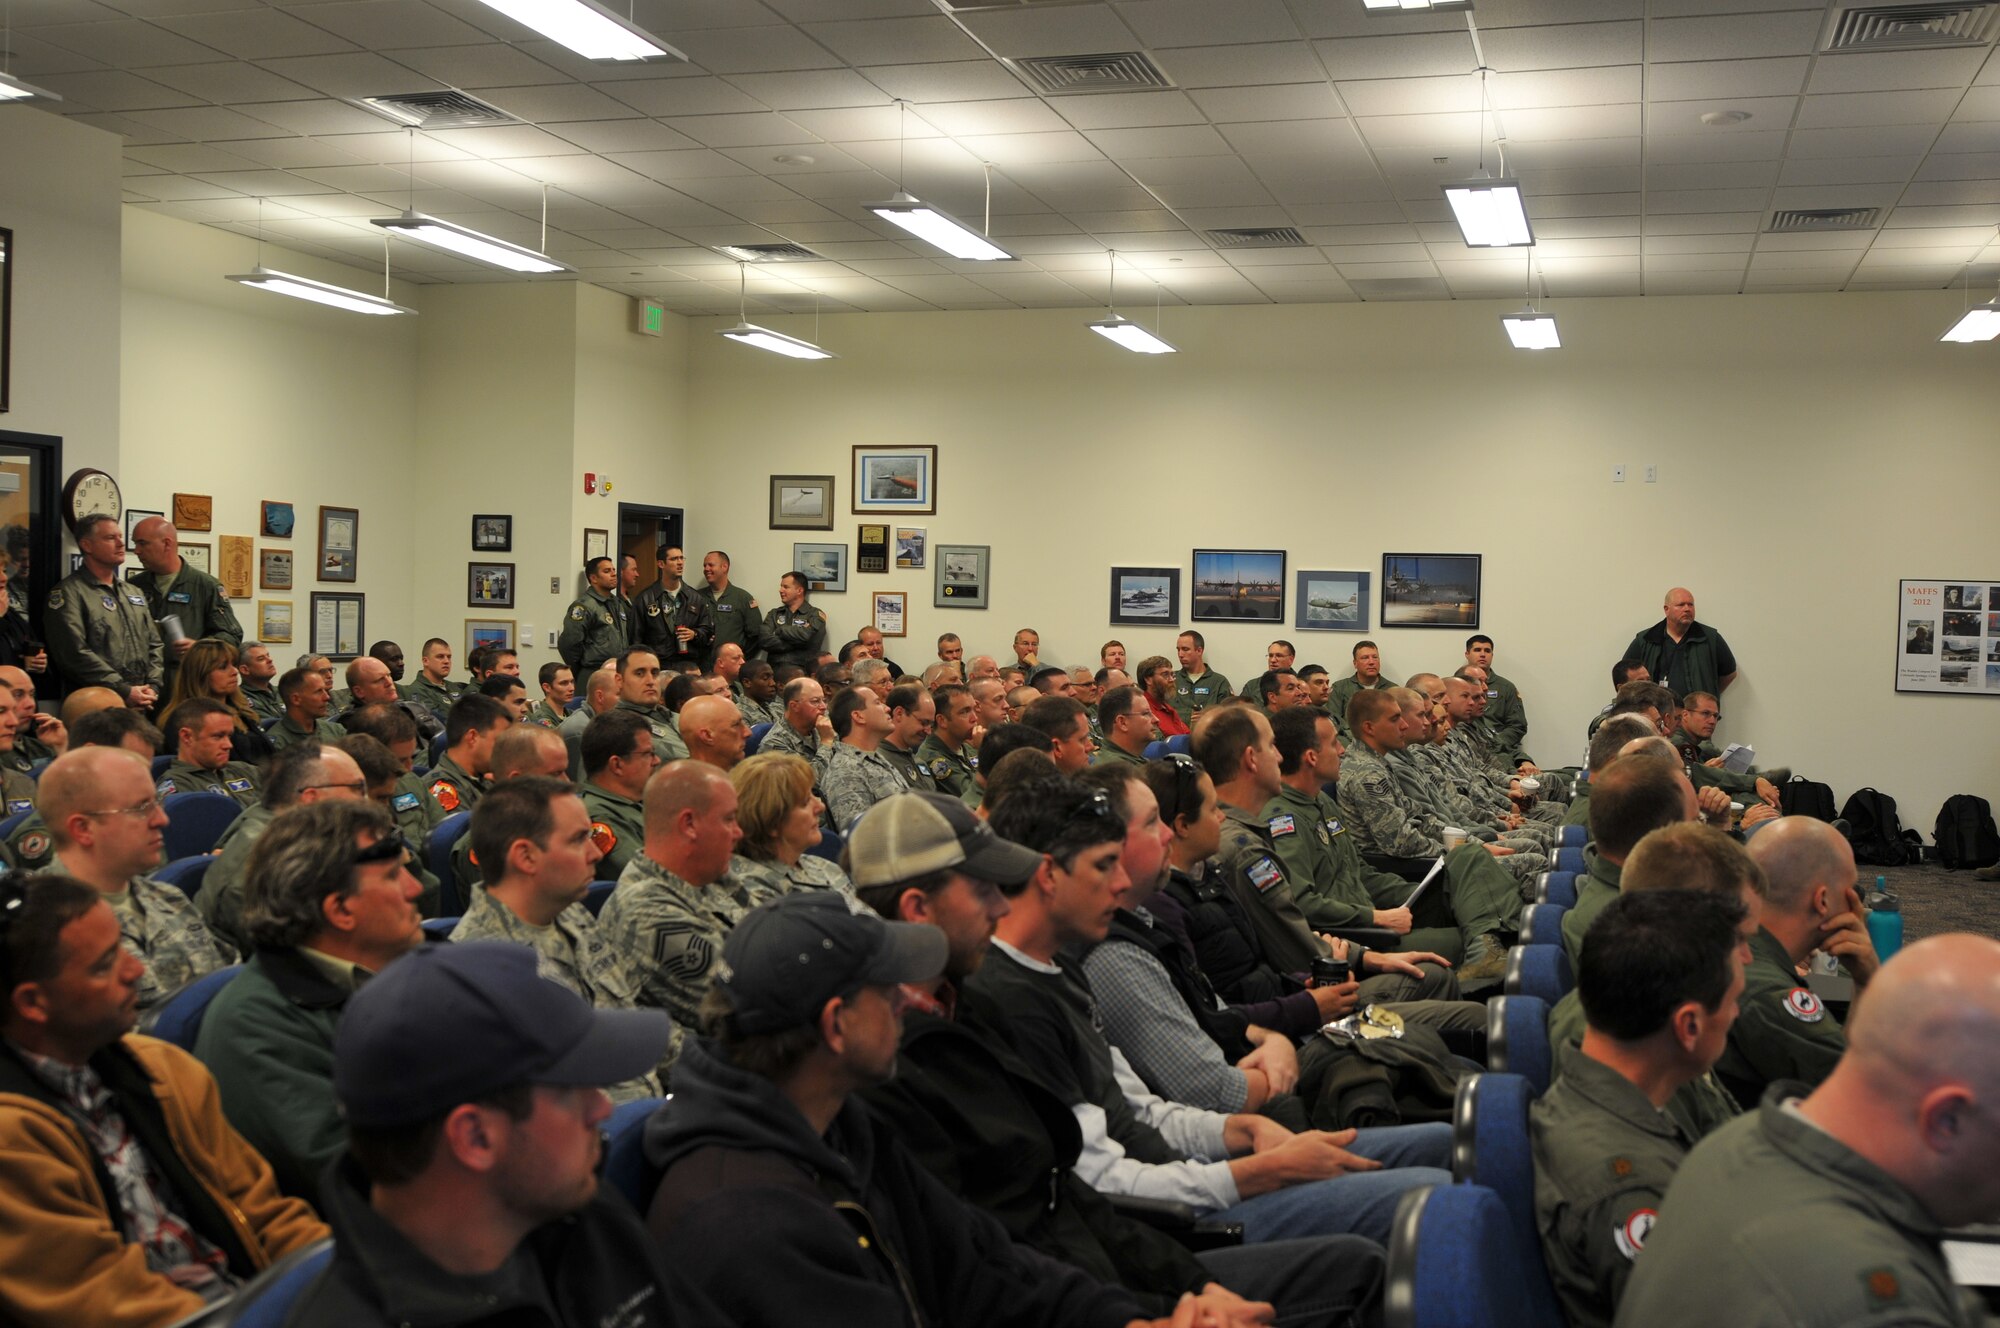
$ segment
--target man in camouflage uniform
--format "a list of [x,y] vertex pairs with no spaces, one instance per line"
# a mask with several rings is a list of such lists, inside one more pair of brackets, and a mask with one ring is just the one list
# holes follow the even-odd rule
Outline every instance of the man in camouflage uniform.
[[969,688],[958,684],[946,684],[934,693],[935,718],[932,731],[917,748],[916,759],[937,790],[962,799],[977,788],[977,756],[971,740],[977,723],[976,705]]
[[641,852],[644,840],[643,796],[646,783],[660,764],[649,729],[640,717],[627,711],[614,710],[592,720],[584,734],[581,748],[585,779],[580,788],[583,803],[592,820],[593,840],[601,856],[600,879],[617,879],[629,863]]
[[441,722],[448,716],[451,706],[462,693],[464,685],[450,678],[453,659],[451,645],[440,638],[431,638],[424,643],[419,675],[409,688],[409,701],[429,711]]
[[629,604],[618,594],[619,565],[610,558],[595,558],[586,565],[587,589],[566,611],[556,650],[575,676],[585,676],[632,644],[632,627]]
[[137,988],[140,1011],[149,1013],[190,982],[235,962],[238,951],[214,933],[181,889],[154,882],[147,874],[161,863],[165,814],[154,795],[149,769],[141,758],[120,749],[94,747],[63,755],[46,770],[40,783],[42,810],[55,846],[54,869],[92,886],[107,898],[118,918],[126,946],[147,964]]
[[767,613],[761,628],[761,640],[770,663],[775,667],[790,663],[810,673],[816,669],[820,656],[828,650],[826,615],[808,602],[808,585],[800,573],[788,571],[781,576],[779,586],[780,605]]
[[1457,826],[1481,841],[1497,841],[1514,850],[1517,856],[1537,858],[1533,871],[1547,870],[1550,847],[1556,832],[1553,826],[1523,822],[1517,814],[1489,812],[1452,785],[1436,759],[1429,705],[1422,694],[1409,688],[1395,688],[1389,693],[1398,701],[1405,740],[1403,747],[1384,753],[1384,760],[1409,803],[1420,810],[1425,828],[1436,835],[1446,826]]
[[776,725],[784,721],[784,707],[778,699],[778,687],[772,666],[766,661],[750,661],[743,665],[738,682],[740,690],[735,702],[747,722],[753,727],[766,723]]
[[[589,814],[568,781],[528,775],[496,787],[475,812],[467,835],[483,879],[449,939],[454,942],[489,940],[521,944],[535,950],[539,975],[571,990],[597,1008],[636,1009],[639,985],[627,956],[603,935],[583,900],[600,862]],[[615,1102],[659,1095],[659,1077],[651,1073],[606,1089]],[[547,827],[539,837],[530,831],[539,824]],[[524,842],[531,851],[516,852]]]
[[619,680],[618,710],[635,714],[648,725],[659,760],[663,763],[684,758],[689,754],[674,723],[672,713],[661,702],[662,669],[657,655],[648,647],[635,645],[622,650],[614,660]]
[[755,655],[761,646],[761,632],[757,601],[746,591],[730,582],[730,559],[724,551],[712,550],[703,555],[702,570],[705,583],[704,593],[708,601],[714,626],[713,646],[715,650],[732,643],[739,647],[747,660]]
[[569,666],[559,661],[547,661],[538,670],[538,684],[542,693],[542,699],[536,702],[530,710],[525,722],[557,730],[568,716],[568,703],[575,696],[576,686],[574,676]]
[[678,672],[699,672],[714,652],[715,623],[713,613],[706,595],[684,581],[685,555],[680,547],[668,547],[659,560],[659,578],[637,596],[634,606],[634,643],[651,646],[668,670]]
[[829,749],[818,783],[835,829],[844,833],[845,828],[876,803],[909,789],[895,765],[879,751],[880,744],[890,731],[892,722],[885,704],[872,690],[856,687],[842,693],[832,708],[832,725],[841,739]]
[[229,760],[236,718],[229,708],[212,698],[198,697],[182,702],[167,719],[177,736],[178,754],[156,785],[156,793],[163,799],[174,794],[205,791],[229,797],[246,810],[261,803],[261,786],[255,766]]
[[931,694],[916,683],[902,683],[890,689],[885,699],[891,721],[891,727],[877,750],[896,767],[907,788],[920,791],[936,791],[937,786],[926,768],[918,762],[917,753],[935,725],[936,706]]
[[[163,696],[171,691],[179,662],[197,639],[217,639],[239,647],[245,634],[228,602],[223,587],[216,578],[187,564],[178,553],[178,531],[165,517],[149,517],[138,522],[133,531],[133,548],[143,568],[130,574],[128,581],[142,590],[163,643]],[[164,621],[170,615],[178,621],[179,633],[171,637]]]
[[818,773],[836,740],[827,712],[824,690],[816,680],[807,677],[794,679],[785,685],[781,693],[782,717],[766,734],[758,751],[788,751],[806,758]]
[[644,852],[629,862],[599,917],[599,931],[639,974],[638,1004],[665,1010],[674,1016],[677,1031],[667,1061],[677,1056],[685,1031],[698,1028],[697,1012],[728,934],[746,911],[722,885],[741,832],[736,822],[736,795],[726,776],[704,763],[686,761],[659,770],[646,785]]
[[96,513],[77,525],[77,541],[83,563],[51,589],[44,624],[51,659],[69,692],[94,685],[109,688],[134,709],[151,710],[164,693],[163,647],[141,589],[118,580],[126,550],[117,519]]

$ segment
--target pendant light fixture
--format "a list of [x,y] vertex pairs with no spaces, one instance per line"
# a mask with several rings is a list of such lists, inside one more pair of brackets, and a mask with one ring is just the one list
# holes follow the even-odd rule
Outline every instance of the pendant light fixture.
[[[1150,332],[1141,325],[1119,316],[1115,310],[1115,250],[1109,250],[1110,272],[1107,293],[1107,318],[1086,325],[1090,330],[1124,348],[1137,353],[1153,355],[1177,353],[1177,348],[1159,337],[1155,331]],[[1159,322],[1158,286],[1156,282],[1156,307],[1155,330]]]
[[1526,309],[1519,313],[1502,315],[1503,327],[1513,347],[1522,350],[1544,350],[1561,348],[1555,316],[1536,311],[1534,303],[1534,266],[1531,254],[1529,260],[1529,280]]
[[[812,342],[781,333],[747,322],[747,264],[739,262],[739,324],[720,331],[720,335],[733,341],[796,359],[815,360],[838,358],[835,354]],[[815,309],[815,335],[817,335],[817,313]]]
[[[1940,336],[1939,341],[1966,344],[1991,341],[2000,338],[2000,295],[1979,306],[1969,306],[1969,290],[1972,259],[1967,259],[1964,284],[1966,306],[1960,318]],[[1996,228],[1996,239],[2000,239],[2000,228]]]
[[685,62],[686,55],[639,28],[629,15],[622,17],[594,0],[481,0],[487,6],[510,17],[587,59],[601,61],[640,61],[665,57]]
[[1503,141],[1495,137],[1501,177],[1495,179],[1484,175],[1486,124],[1490,111],[1487,93],[1488,68],[1480,66],[1481,105],[1479,126],[1480,178],[1442,184],[1441,188],[1468,247],[1526,247],[1536,243],[1525,211],[1524,200],[1518,180],[1507,177]]
[[[871,213],[956,258],[978,261],[1014,260],[1016,256],[942,210],[911,195],[905,187],[905,168],[907,103],[899,99],[899,168],[897,193],[885,202],[866,205]],[[991,199],[991,166],[986,164],[987,228],[990,232]]]
[[384,234],[384,293],[379,297],[356,290],[268,268],[263,263],[263,200],[258,199],[258,243],[256,264],[252,272],[228,275],[226,279],[265,292],[289,296],[357,313],[386,316],[415,315],[416,311],[389,300],[390,280],[388,237]]
[[[409,239],[492,266],[526,274],[569,272],[576,270],[539,250],[529,249],[470,228],[417,212],[414,208],[414,126],[407,131],[410,136],[410,205],[403,214],[390,218],[373,218],[370,223]],[[541,246],[547,248],[547,183],[542,186]]]

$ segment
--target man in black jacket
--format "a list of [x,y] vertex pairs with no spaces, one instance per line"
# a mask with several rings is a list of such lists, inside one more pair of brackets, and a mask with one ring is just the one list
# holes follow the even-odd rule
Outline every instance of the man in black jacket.
[[660,1259],[636,1217],[620,1199],[599,1194],[600,1126],[612,1110],[601,1086],[635,1077],[657,1063],[671,1035],[671,1021],[659,1011],[594,1010],[568,990],[537,975],[534,950],[505,942],[471,942],[423,948],[391,964],[350,999],[335,1041],[334,1087],[349,1123],[349,1152],[330,1167],[319,1191],[335,1236],[334,1262],[287,1319],[288,1328],[343,1328],[426,1323],[464,1328],[533,1322],[569,1328],[697,1328],[731,1322]]
[[[928,982],[944,967],[948,945],[940,931],[855,914],[830,893],[808,892],[784,897],[753,911],[732,931],[702,1010],[706,1039],[688,1047],[675,1067],[675,1099],[647,1124],[646,1156],[664,1171],[648,1221],[667,1256],[742,1325],[792,1325],[804,1318],[821,1328],[941,1325],[1131,1327],[1150,1323],[1134,1295],[1013,1242],[1001,1226],[928,1175],[877,1116],[851,1094],[894,1075],[905,983]],[[1194,1324],[1199,1310],[1228,1325],[1268,1322],[1261,1308],[1225,1295],[1185,1296],[1171,1324]]]

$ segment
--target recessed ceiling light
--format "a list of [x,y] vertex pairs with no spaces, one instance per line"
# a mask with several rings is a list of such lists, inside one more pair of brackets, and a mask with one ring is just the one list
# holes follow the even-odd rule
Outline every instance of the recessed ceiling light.
[[816,158],[810,154],[790,153],[777,154],[771,159],[777,164],[810,165],[816,163]]
[[1740,124],[1753,117],[1750,112],[1739,110],[1724,110],[1705,113],[1699,116],[1701,123],[1713,127]]

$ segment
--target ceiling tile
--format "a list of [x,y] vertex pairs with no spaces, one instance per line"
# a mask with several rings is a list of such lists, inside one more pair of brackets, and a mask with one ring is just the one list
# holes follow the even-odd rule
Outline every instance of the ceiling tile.
[[1801,92],[1812,62],[1807,56],[1758,59],[1728,59],[1679,63],[1654,62],[1646,67],[1646,92],[1649,99],[1663,101],[1722,101],[1734,98],[1791,97]]
[[1311,50],[1301,43],[1266,43],[1173,49],[1153,52],[1157,63],[1180,88],[1191,88],[1276,85],[1324,81],[1327,73]]
[[1989,153],[2000,151],[2000,121],[1983,121],[1972,123],[1956,123],[1945,126],[1932,147],[1933,151],[1941,153]]
[[[1726,106],[1710,101],[1650,101],[1645,108],[1646,132],[1650,135],[1692,135],[1720,137],[1784,131],[1792,124],[1800,98],[1739,98],[1730,100]],[[1717,111],[1747,112],[1749,119],[1733,124],[1704,124],[1701,117]]]
[[[1630,214],[1640,207],[1640,196],[1635,193],[1605,193],[1532,197],[1527,200],[1527,210],[1531,219],[1537,221],[1544,217],[1619,216]],[[1439,207],[1445,206],[1440,199]]]
[[1646,188],[1653,190],[1670,190],[1736,188],[1771,188],[1778,183],[1781,163],[1772,162],[1695,163],[1652,163],[1645,168]]
[[1856,257],[1872,239],[1872,232],[1831,232],[1798,232],[1761,234],[1756,236],[1756,251],[1760,254],[1786,251],[1809,250],[1849,251]]
[[1966,86],[1989,54],[1983,48],[1927,51],[1890,51],[1821,55],[1814,65],[1808,90],[1813,93],[1841,93]]
[[805,32],[851,65],[892,65],[918,62],[975,60],[985,57],[981,47],[946,18],[937,16],[805,24]]
[[1738,211],[1763,208],[1769,196],[1768,189],[1726,189],[1654,191],[1647,195],[1647,209],[1649,213]]
[[1888,208],[1893,205],[1899,189],[1894,185],[1868,185],[1804,186],[1785,186],[1772,191],[1768,205],[1774,209],[1840,209],[1864,207]]
[[1515,170],[1604,168],[1639,164],[1641,160],[1641,138],[1635,136],[1627,138],[1599,138],[1508,143],[1508,164]]
[[1094,160],[1102,155],[1085,137],[1073,132],[1064,132],[967,136],[961,141],[964,147],[999,166],[1010,167],[1024,163]]
[[1015,99],[933,103],[912,114],[912,120],[921,120],[943,133],[956,137],[984,135],[1067,131],[1070,124],[1041,100],[1032,98]]
[[771,111],[745,114],[673,117],[664,120],[669,127],[708,147],[739,147],[752,145],[797,143],[802,136],[800,129],[787,118]]
[[850,69],[816,69],[771,73],[733,75],[729,81],[762,104],[776,110],[864,107],[882,107],[889,99],[887,94],[873,83]]
[[694,77],[619,84],[609,90],[620,101],[645,114],[663,117],[752,113],[766,110],[763,104],[718,78]]
[[1929,155],[1917,172],[1916,179],[1936,181],[1953,180],[1980,180],[2000,178],[2000,152],[1955,154],[1937,153]]
[[1232,148],[1214,128],[1206,125],[1189,126],[1098,130],[1084,135],[1110,158],[1122,161],[1143,158],[1222,155],[1231,154]]
[[270,71],[329,96],[352,98],[429,89],[407,69],[378,55],[363,52],[316,55],[262,60],[261,65]]
[[1295,40],[1301,35],[1283,0],[1232,0],[1224,6],[1209,0],[1140,0],[1120,6],[1119,14],[1148,47],[1196,46],[1226,42],[1258,42]]
[[1507,112],[1503,119],[1509,140],[1531,141],[1548,139],[1619,138],[1637,135],[1640,131],[1640,105],[1634,102],[1615,105],[1584,105],[1561,108],[1523,109]]
[[[298,9],[297,16],[316,28],[322,29],[365,49],[486,44],[492,40],[487,32],[450,16],[431,5],[398,0],[343,0],[335,3],[317,3]],[[192,35],[198,35],[170,21],[167,25]],[[306,54],[310,51],[274,52],[278,54]],[[516,27],[517,35],[526,30]]]
[[1481,31],[1481,48],[1490,67],[1503,73],[1526,70],[1567,69],[1600,66],[1636,65],[1646,58],[1661,58],[1644,44],[1640,22],[1627,21],[1560,24]]
[[206,100],[148,78],[118,70],[37,75],[37,84],[64,98],[66,103],[101,111],[118,112],[194,105]]
[[[841,63],[833,54],[798,28],[781,25],[722,29],[676,34],[675,44],[681,47],[695,65],[714,74],[728,74],[827,68]],[[914,20],[887,20],[900,23]]]
[[1373,164],[1352,120],[1299,120],[1222,125],[1220,132],[1238,152],[1250,157],[1318,162],[1314,169],[1329,170],[1346,175],[1375,173]]
[[1649,257],[1656,255],[1723,253],[1741,255],[1747,254],[1752,248],[1756,238],[1753,234],[1732,233],[1726,234],[1664,235],[1646,237],[1643,243],[1643,253]]
[[[1053,107],[1072,126],[1081,130],[1115,129],[1202,124],[1206,102],[1200,106],[1185,93],[1177,92],[1108,93],[1089,96],[1071,96],[1058,99]],[[1324,85],[1311,86],[1317,98],[1292,98],[1295,107],[1318,104],[1322,114],[1334,114],[1334,101]],[[1286,89],[1238,89],[1229,91],[1255,94],[1267,91],[1282,94]],[[1273,105],[1283,100],[1282,96],[1268,99]],[[1196,94],[1203,99],[1210,94]]]
[[1746,269],[1750,256],[1747,249],[1736,252],[1714,252],[1710,251],[1658,254],[1648,253],[1642,260],[1642,269],[1650,279],[1655,273],[1681,271],[1728,271],[1740,274]]
[[1364,77],[1399,78],[1462,74],[1478,67],[1468,33],[1459,32],[1321,40],[1312,43],[1335,82]]
[[512,47],[491,43],[483,45],[396,49],[386,52],[395,62],[443,84],[471,90],[504,86],[515,86],[572,81],[568,75]]
[[1503,111],[1539,108],[1592,106],[1640,101],[1642,93],[1642,66],[1636,64],[1578,69],[1562,69],[1501,74],[1490,81],[1491,104]]
[[219,107],[147,110],[130,112],[126,118],[173,134],[185,139],[207,142],[282,136],[288,132],[269,123]]
[[531,125],[515,125],[433,131],[424,136],[448,146],[458,148],[482,159],[499,160],[518,157],[563,155],[580,151],[575,145]]
[[1026,91],[1025,85],[1004,66],[990,60],[912,64],[874,65],[858,71],[890,96],[918,104],[934,102],[1019,97]]
[[225,171],[250,168],[258,163],[235,152],[202,144],[161,144],[129,148],[125,155],[128,160],[178,174],[186,173]]
[[1901,197],[1903,206],[1939,206],[1969,204],[2000,204],[2000,179],[1971,180],[1912,183],[1906,187]]
[[1477,113],[1482,107],[1479,79],[1470,73],[1419,78],[1347,80],[1335,85],[1349,114],[1358,117],[1370,117],[1449,113]]
[[1410,149],[1420,150],[1426,155],[1472,153],[1475,157],[1482,141],[1488,138],[1487,126],[1479,112],[1365,117],[1354,122],[1370,146],[1379,150]]
[[1647,162],[1678,162],[1778,160],[1783,156],[1788,135],[1782,130],[1745,133],[1725,130],[1719,132],[1704,127],[1699,134],[1649,134],[1643,145]]
[[194,177],[229,190],[259,197],[278,197],[293,194],[345,192],[298,175],[279,171],[260,170],[254,171],[208,173]]
[[[36,28],[31,37],[114,67],[132,69],[213,61],[224,51],[135,19],[104,22],[50,25]],[[17,59],[30,55],[30,50],[25,41],[17,51]]]
[[219,62],[148,69],[147,76],[154,81],[217,104],[311,98],[320,95],[313,90],[244,62],[224,61]]
[[1910,91],[1813,95],[1805,98],[1796,123],[1802,128],[1841,128],[1880,125],[1940,125],[1951,116],[1961,96],[1958,88]]
[[1513,173],[1528,193],[1540,195],[1586,193],[1638,192],[1648,177],[1642,168],[1637,165],[1626,167],[1544,170],[1518,170]]
[[[355,49],[355,43],[274,9],[172,16],[158,20],[158,26],[240,59],[253,60],[343,52]],[[424,44],[420,39],[405,44]]]
[[1645,235],[1698,234],[1740,232],[1757,232],[1763,223],[1763,214],[1757,210],[1748,212],[1665,214],[1650,213],[1644,218],[1643,227]]
[[1892,224],[1877,233],[1873,249],[1929,248],[1963,250],[1961,259],[1984,248],[1994,237],[1994,223],[1987,222],[1957,226],[1920,225],[1910,228],[1898,228]]
[[[1986,87],[1974,87],[1966,90],[1952,117],[1955,120],[2000,120],[2000,84]],[[154,72],[151,76],[159,80],[161,74]]]
[[636,118],[639,113],[598,91],[579,84],[557,84],[540,86],[484,89],[479,94],[480,98],[527,122],[540,125],[552,125],[579,121]]
[[601,153],[679,150],[697,148],[700,144],[664,125],[650,119],[624,119],[564,123],[551,129],[557,136],[591,152]]
[[1797,130],[1791,135],[1787,155],[1793,158],[1878,156],[1920,153],[1930,149],[1938,134],[1932,126],[1889,126],[1876,128],[1827,129]]
[[1534,223],[1537,239],[1590,238],[1617,235],[1640,235],[1642,231],[1642,218],[1635,214],[1595,217],[1543,218]]
[[300,100],[266,103],[239,103],[237,109],[252,117],[303,135],[356,134],[382,131],[388,126],[384,118],[343,101],[318,98],[310,100]]
[[1816,9],[1767,13],[1727,14],[1688,18],[1652,19],[1647,23],[1646,56],[1653,61],[1694,61],[1806,55],[1813,52],[1823,13]]
[[1872,183],[1897,183],[1909,180],[1922,158],[1915,154],[1902,156],[1847,158],[1820,158],[1785,161],[1778,182],[1785,185],[1826,185]]

